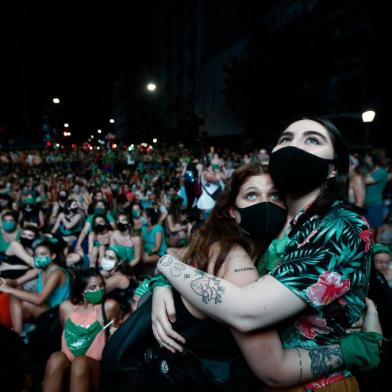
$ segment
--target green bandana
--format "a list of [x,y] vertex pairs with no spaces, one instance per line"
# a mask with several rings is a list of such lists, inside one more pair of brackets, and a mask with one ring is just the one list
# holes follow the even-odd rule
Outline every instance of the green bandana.
[[344,361],[347,368],[352,371],[368,371],[377,367],[380,362],[380,349],[379,342],[383,340],[383,336],[381,334],[374,332],[353,332],[343,337],[340,341],[340,345]]
[[86,328],[74,323],[71,319],[68,319],[65,324],[64,333],[64,337],[68,347],[72,353],[76,357],[81,356],[85,354],[91,345],[95,338],[102,329],[102,327],[98,321],[96,321],[88,327]]

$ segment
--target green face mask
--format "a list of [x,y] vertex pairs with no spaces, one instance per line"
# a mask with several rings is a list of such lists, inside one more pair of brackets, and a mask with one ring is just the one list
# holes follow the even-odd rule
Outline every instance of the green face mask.
[[103,214],[105,213],[105,209],[103,208],[96,208],[95,211],[96,214]]
[[52,260],[51,260],[50,256],[35,256],[34,259],[34,264],[35,268],[40,269],[44,269],[50,264]]
[[6,221],[3,223],[3,227],[6,232],[11,232],[15,229],[16,225],[15,222],[7,221]]
[[132,211],[132,214],[133,218],[139,218],[141,214],[141,211],[139,210],[136,210]]
[[85,291],[85,293],[84,294],[87,301],[93,304],[97,304],[101,302],[102,302],[103,298],[105,294],[105,290],[104,288],[100,288],[100,289],[93,291]]

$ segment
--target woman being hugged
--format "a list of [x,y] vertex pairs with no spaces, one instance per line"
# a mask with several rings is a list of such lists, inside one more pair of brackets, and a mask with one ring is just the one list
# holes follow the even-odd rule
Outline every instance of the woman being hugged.
[[[371,259],[371,232],[365,218],[352,206],[346,203],[349,161],[347,148],[339,132],[333,124],[326,120],[315,118],[306,118],[290,124],[280,137],[272,152],[270,160],[270,172],[276,186],[286,197],[289,215],[295,216],[291,222],[290,239],[280,262],[271,272],[254,283],[241,288],[226,281],[204,273],[169,256],[163,257],[158,264],[158,268],[170,281],[186,300],[206,314],[244,332],[279,324],[280,337],[285,348],[313,350],[306,352],[299,351],[298,364],[310,363],[311,370],[310,375],[300,372],[298,382],[304,384],[301,390],[314,389],[333,383],[349,383],[352,391],[358,391],[357,383],[345,366],[342,355],[333,351],[325,351],[322,345],[335,344],[346,335],[345,331],[358,321],[364,311]],[[161,287],[160,305],[156,307],[154,319],[156,334],[161,344],[173,346],[173,332],[167,320],[165,303],[169,299]],[[320,358],[340,365],[340,370],[322,366]],[[173,274],[173,265],[182,272],[180,277]],[[317,381],[306,386],[304,383],[314,377]],[[282,380],[285,374],[279,374],[277,380]]]

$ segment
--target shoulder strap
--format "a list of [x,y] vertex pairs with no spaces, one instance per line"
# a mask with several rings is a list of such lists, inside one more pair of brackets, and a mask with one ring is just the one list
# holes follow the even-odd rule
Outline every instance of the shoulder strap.
[[[105,307],[105,300],[101,305],[101,310],[102,316],[104,323],[105,326],[109,321],[106,314]],[[107,341],[109,337],[109,328],[106,328],[105,331],[105,335]]]

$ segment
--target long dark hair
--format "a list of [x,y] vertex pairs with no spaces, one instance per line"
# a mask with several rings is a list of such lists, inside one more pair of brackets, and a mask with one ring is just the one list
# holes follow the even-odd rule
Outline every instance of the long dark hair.
[[171,201],[171,202],[169,210],[169,214],[173,216],[173,219],[174,223],[181,223],[182,210],[183,200],[181,197],[177,196],[175,196]]
[[100,277],[104,281],[102,276],[98,269],[90,268],[86,270],[79,270],[74,272],[71,282],[71,302],[75,305],[83,303],[84,299],[83,293],[88,285],[90,278],[95,277]]
[[334,152],[334,165],[337,171],[337,176],[330,178],[323,184],[321,192],[306,212],[308,216],[312,216],[316,214],[321,216],[325,215],[334,202],[338,200],[346,201],[348,193],[349,173],[349,151],[346,142],[338,129],[329,119],[313,116],[305,116],[290,122],[290,124],[293,122],[303,120],[310,120],[318,123],[324,127],[330,136]]
[[[206,272],[211,254],[211,247],[215,244],[219,244],[220,250],[214,266],[214,274],[217,274],[231,249],[236,245],[242,247],[252,258],[256,256],[256,250],[252,245],[248,237],[239,227],[235,220],[231,217],[229,212],[230,208],[235,207],[235,201],[239,192],[240,188],[249,177],[268,173],[267,167],[258,163],[252,163],[243,166],[237,169],[220,195],[208,219],[192,239],[188,250],[184,258],[185,262]],[[262,247],[263,252],[268,247],[269,243],[266,242]]]

